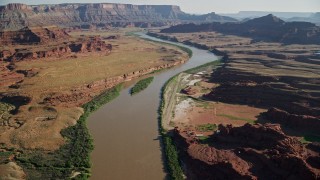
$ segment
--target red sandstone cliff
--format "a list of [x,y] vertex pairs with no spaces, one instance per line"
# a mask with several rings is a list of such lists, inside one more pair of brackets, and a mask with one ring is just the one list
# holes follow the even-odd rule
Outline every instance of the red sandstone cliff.
[[29,27],[25,27],[16,31],[0,31],[0,42],[4,45],[8,45],[25,44],[29,45],[32,44],[36,44],[45,43],[63,40],[68,40],[70,37],[65,31],[57,27],[52,26],[50,27],[35,27],[31,28]]
[[101,93],[107,89],[109,89],[125,81],[129,81],[133,79],[150,73],[154,71],[175,66],[183,63],[187,60],[181,60],[175,62],[157,66],[125,74],[115,77],[105,79],[97,81],[77,87],[73,88],[71,91],[62,93],[58,92],[54,94],[49,95],[42,101],[46,104],[56,106],[63,106],[67,107],[76,106],[80,106],[91,100],[95,96]]
[[121,4],[102,3],[96,4],[82,4],[76,3],[72,4],[41,5],[9,4],[5,6],[0,6],[0,14],[4,14],[0,18],[0,29],[9,29],[14,30],[19,29],[25,26],[43,26],[54,25],[62,27],[75,27],[86,28],[91,27],[104,28],[110,26],[124,27],[131,26],[143,27],[154,26],[160,26],[176,24],[182,22],[195,22],[217,21],[222,22],[231,21],[235,22],[236,20],[232,18],[218,15],[214,13],[212,13],[201,15],[193,15],[185,13],[179,9],[181,7],[170,5],[143,5]]
[[[73,53],[100,52],[102,52],[105,54],[109,54],[113,47],[109,44],[107,44],[99,37],[81,38],[70,42],[70,37],[68,33],[61,29],[56,27],[44,27],[30,28],[26,27],[17,31],[8,31],[0,32],[0,42],[7,46],[8,48],[0,50],[0,60],[13,61],[30,60],[34,59],[54,57],[59,58],[63,56],[71,55]],[[18,49],[16,45],[20,45]],[[10,48],[12,45],[15,48]]]
[[318,117],[311,116],[305,115],[301,115],[291,114],[285,111],[275,108],[271,108],[264,114],[271,122],[278,123],[287,127],[301,131],[303,131],[311,133],[316,133],[320,135],[320,116]]
[[204,144],[200,141],[198,142],[177,130],[174,131],[174,138],[180,152],[183,163],[186,167],[187,179],[315,179],[320,179],[320,170],[317,164],[320,151],[320,144],[304,145],[295,138],[289,137],[283,133],[279,125],[268,124],[264,125],[259,124],[255,125],[247,124],[241,127],[220,126],[218,131],[205,142],[209,144]]

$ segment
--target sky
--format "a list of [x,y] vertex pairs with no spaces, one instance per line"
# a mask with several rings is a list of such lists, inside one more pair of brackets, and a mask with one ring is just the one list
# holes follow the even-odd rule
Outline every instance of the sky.
[[99,3],[103,2],[108,3],[115,3],[138,4],[158,4],[162,5],[166,4],[171,5],[179,5],[183,11],[190,13],[199,14],[203,14],[211,12],[222,13],[235,13],[239,11],[262,11],[285,12],[320,12],[320,0],[53,0],[55,1],[49,0],[0,0],[0,5],[4,5],[10,3],[21,3],[33,5],[38,4],[48,4],[71,3]]

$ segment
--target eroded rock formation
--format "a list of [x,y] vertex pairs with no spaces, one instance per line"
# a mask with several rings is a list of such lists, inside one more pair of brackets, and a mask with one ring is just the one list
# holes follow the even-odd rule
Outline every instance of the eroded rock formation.
[[318,179],[320,176],[320,170],[316,163],[320,153],[319,144],[304,145],[295,138],[285,135],[282,131],[279,125],[270,124],[260,125],[262,124],[253,125],[247,124],[241,127],[220,126],[217,132],[207,139],[205,143],[189,137],[187,134],[181,133],[178,129],[174,130],[174,138],[180,152],[182,160],[185,165],[188,179]]
[[[246,72],[238,72],[240,71],[224,67],[214,72],[212,81],[216,83],[221,83],[221,86],[213,89],[211,93],[207,95],[207,98],[218,101],[233,103],[247,104],[260,107],[276,107],[287,111],[294,114],[304,115],[319,116],[320,114],[320,110],[318,105],[320,101],[318,95],[302,91],[298,91],[300,87],[301,82],[317,82],[317,79],[292,77],[262,76],[258,74]],[[305,86],[302,88],[314,88]]]
[[48,105],[69,107],[76,106],[80,106],[91,100],[93,97],[114,86],[125,81],[129,81],[133,79],[150,73],[158,70],[175,66],[184,63],[186,59],[174,62],[145,69],[125,74],[115,77],[105,79],[97,81],[74,88],[70,91],[64,93],[58,92],[51,94],[44,98],[43,103]]
[[142,27],[170,25],[185,21],[190,22],[207,22],[220,21],[218,22],[237,21],[235,19],[211,13],[203,15],[192,15],[182,12],[178,6],[166,5],[141,5],[121,4],[102,3],[98,4],[69,4],[47,5],[36,5],[14,4],[10,4],[0,7],[0,29],[9,29],[14,30],[19,29],[25,26],[40,26],[55,25],[65,27],[81,27],[85,28],[90,27],[105,28],[108,26],[121,26],[119,27],[133,26]]
[[163,30],[160,32],[167,33],[177,33],[200,32],[207,32],[214,31],[226,34],[236,35],[253,38],[256,41],[270,41],[283,43],[288,44],[320,44],[320,27],[312,23],[306,22],[286,22],[270,14],[269,15],[262,17],[250,20],[240,23],[221,23],[217,22],[197,25],[198,24],[185,24],[173,26],[169,28]]
[[10,86],[17,83],[24,80],[24,75],[22,74],[20,74],[14,71],[12,71],[8,68],[9,64],[10,63],[4,63],[0,64],[0,86],[4,87],[5,86]]
[[[113,48],[110,44],[106,44],[100,37],[93,37],[85,38],[87,37],[80,38],[76,40],[70,38],[69,34],[65,31],[59,28],[55,27],[42,27],[32,28],[26,27],[16,31],[4,31],[0,32],[0,42],[4,44],[7,48],[0,49],[0,60],[10,61],[33,60],[31,59],[47,58],[52,57],[59,58],[63,56],[71,55],[73,53],[99,52],[103,52],[105,54],[109,54]],[[19,46],[17,49],[17,44]]]
[[303,131],[311,133],[315,133],[320,134],[320,116],[317,117],[305,115],[301,115],[291,114],[285,111],[279,109],[273,108],[271,108],[264,114],[271,122],[278,123],[285,126],[299,131]]
[[57,27],[53,26],[49,27],[35,27],[29,28],[31,27],[25,27],[16,31],[1,31],[0,34],[0,40],[1,44],[5,45],[26,44],[35,44],[46,43],[56,41],[64,40],[68,40],[70,37],[65,31]]

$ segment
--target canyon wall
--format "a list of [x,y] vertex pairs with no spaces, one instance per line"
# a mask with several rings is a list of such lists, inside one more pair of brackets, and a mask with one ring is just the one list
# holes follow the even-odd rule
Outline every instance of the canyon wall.
[[240,127],[232,127],[232,125],[224,126],[220,125],[218,130],[204,142],[196,138],[191,137],[186,133],[176,129],[173,132],[173,136],[179,151],[179,154],[184,165],[186,176],[190,179],[311,179],[318,180],[320,176],[319,165],[319,143],[315,143],[307,145],[301,143],[298,139],[285,135],[279,125],[275,124],[264,124],[266,125],[257,124],[253,125],[247,124]]
[[265,41],[278,42],[286,44],[320,44],[320,27],[312,23],[306,22],[286,22],[270,14],[269,15],[239,23],[221,23],[217,22],[201,24],[183,24],[170,27],[161,31],[163,33],[179,33],[202,32],[208,32],[213,31],[221,33],[240,36],[253,38],[255,42],[256,41]]
[[7,29],[15,30],[20,29],[26,26],[40,26],[55,25],[63,27],[89,27],[93,25],[97,27],[120,26],[140,26],[144,27],[151,26],[159,26],[176,24],[184,21],[193,22],[197,21],[206,22],[210,22],[217,21],[222,22],[237,21],[235,19],[223,16],[216,15],[215,13],[211,13],[203,15],[192,15],[182,12],[179,6],[165,5],[142,5],[120,4],[102,3],[100,4],[68,4],[46,5],[9,4],[5,6],[0,6],[0,30]]
[[53,94],[51,94],[44,98],[43,103],[52,106],[63,106],[65,107],[80,106],[88,102],[97,95],[103,93],[107,89],[109,89],[123,82],[133,80],[131,79],[137,78],[141,76],[149,74],[155,71],[163,69],[172,67],[186,62],[188,60],[187,59],[181,60],[153,67],[151,67],[137,71],[121,75],[116,77],[108,78],[90,83],[91,84],[85,84],[74,88],[66,93],[57,92]]
[[[308,93],[308,91],[318,90],[319,78],[313,77],[299,77],[291,76],[265,75],[257,73],[245,71],[233,67],[230,65],[234,63],[238,60],[237,55],[248,56],[242,59],[250,60],[250,55],[258,55],[264,65],[276,73],[282,70],[275,69],[276,61],[265,61],[264,58],[272,58],[281,59],[281,63],[288,62],[302,62],[315,67],[319,64],[319,57],[304,53],[310,50],[307,49],[303,51],[294,51],[294,53],[287,54],[282,51],[259,50],[259,51],[248,48],[232,50],[230,47],[216,46],[207,45],[188,40],[184,41],[180,41],[179,38],[162,33],[155,33],[149,32],[148,35],[163,39],[182,43],[196,47],[201,49],[208,50],[219,56],[221,56],[225,64],[213,72],[211,82],[216,83],[221,85],[211,90],[209,94],[205,95],[206,98],[211,100],[235,104],[244,104],[264,108],[269,108],[274,107],[285,111],[292,114],[313,116],[319,118],[320,114],[320,110],[319,105],[320,101],[318,93]],[[308,85],[302,85],[302,83],[311,83]],[[241,66],[241,63],[236,64]],[[248,68],[253,65],[249,65]]]
[[31,27],[25,27],[16,31],[0,31],[0,43],[3,45],[28,44],[34,44],[45,43],[55,41],[66,40],[70,38],[70,36],[63,30],[59,28],[54,26],[49,26],[51,27],[35,27],[29,28]]
[[112,46],[110,44],[106,44],[99,36],[87,37],[82,37],[77,39],[71,38],[67,32],[55,26],[49,27],[32,27],[34,28],[25,27],[17,31],[6,31],[0,32],[0,43],[6,47],[0,49],[0,60],[8,61],[12,62],[15,61],[30,60],[42,58],[47,58],[52,57],[59,58],[63,56],[74,56],[75,53],[102,52],[105,54],[109,54],[112,50]]
[[278,109],[274,108],[270,108],[267,112],[264,113],[265,117],[274,123],[278,123],[286,127],[288,127],[292,129],[303,131],[311,133],[320,134],[320,116],[316,117],[305,115],[301,115],[291,114],[285,111]]

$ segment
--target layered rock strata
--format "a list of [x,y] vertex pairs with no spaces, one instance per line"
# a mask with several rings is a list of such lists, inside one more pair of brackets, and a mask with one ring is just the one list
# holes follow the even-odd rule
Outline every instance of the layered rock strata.
[[218,22],[237,21],[235,19],[211,13],[203,15],[192,15],[182,12],[178,6],[166,5],[142,5],[120,4],[103,3],[97,4],[68,4],[46,5],[31,5],[19,4],[9,4],[5,6],[0,6],[0,29],[9,29],[14,30],[19,29],[25,26],[40,26],[55,25],[63,27],[95,28],[105,28],[109,26],[115,26],[119,27],[134,26],[140,27],[157,26],[170,25],[185,22],[207,22],[220,21]]
[[48,95],[43,101],[44,104],[56,106],[62,106],[66,107],[79,106],[91,100],[96,95],[101,93],[107,89],[109,89],[120,83],[134,79],[139,77],[153,72],[159,70],[172,67],[186,62],[186,59],[181,60],[174,62],[165,64],[129,73],[119,76],[105,79],[88,84],[87,84],[74,88],[70,91],[66,93],[59,93],[59,92]]
[[80,38],[75,40],[69,36],[67,32],[59,28],[55,27],[42,27],[32,28],[26,27],[16,31],[6,31],[0,32],[0,42],[5,46],[2,48],[0,48],[0,60],[9,61],[13,62],[14,61],[31,60],[43,58],[51,58],[49,57],[59,58],[63,56],[70,56],[75,53],[102,52],[106,55],[110,53],[113,47],[109,44],[107,44],[99,37],[90,37]]
[[240,23],[221,23],[217,22],[204,24],[183,24],[164,29],[160,32],[167,33],[180,33],[203,32],[207,32],[214,31],[226,34],[236,35],[240,36],[249,37],[254,39],[254,41],[265,41],[278,42],[286,44],[320,44],[320,27],[312,23],[306,22],[286,22],[276,17],[271,14],[262,17],[250,20]]
[[176,129],[174,131],[174,138],[177,145],[182,162],[186,170],[188,179],[311,179],[316,179],[320,178],[320,170],[317,164],[319,161],[320,145],[315,143],[308,145],[304,145],[295,138],[285,135],[282,131],[279,125],[266,124],[264,125],[259,124],[253,125],[247,124],[241,127],[220,126],[217,132],[207,139],[205,143],[187,134]]

